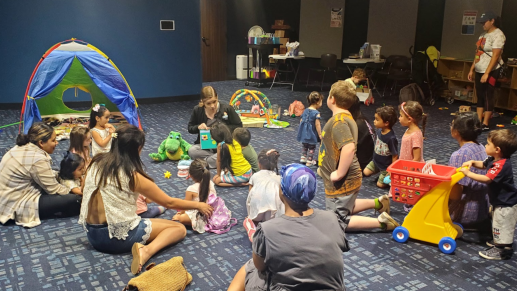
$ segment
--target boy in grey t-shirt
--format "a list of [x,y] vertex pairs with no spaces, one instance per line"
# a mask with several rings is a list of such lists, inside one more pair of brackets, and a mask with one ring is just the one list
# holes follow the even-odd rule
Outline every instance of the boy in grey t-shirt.
[[[342,254],[350,249],[345,234],[346,226],[335,213],[311,208],[307,204],[314,198],[316,191],[316,176],[308,167],[298,164],[291,164],[282,168],[281,189],[280,197],[285,206],[285,215],[264,222],[259,225],[253,237],[253,259],[249,260],[236,274],[228,290],[345,290],[344,279],[344,265]],[[270,281],[268,286],[268,276]]]

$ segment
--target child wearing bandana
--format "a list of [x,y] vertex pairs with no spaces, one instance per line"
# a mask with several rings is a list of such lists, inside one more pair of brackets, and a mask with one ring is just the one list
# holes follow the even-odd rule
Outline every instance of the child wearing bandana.
[[298,164],[291,164],[282,168],[280,186],[280,198],[285,206],[285,214],[259,224],[253,238],[253,258],[246,263],[237,273],[228,289],[229,291],[244,290],[345,290],[342,253],[349,250],[348,242],[345,236],[345,225],[335,213],[311,208],[307,206],[316,194],[317,186],[316,175],[308,167]]

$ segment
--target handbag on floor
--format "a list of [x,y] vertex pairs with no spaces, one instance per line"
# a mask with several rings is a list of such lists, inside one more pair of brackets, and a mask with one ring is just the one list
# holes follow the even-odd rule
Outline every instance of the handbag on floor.
[[231,218],[231,211],[227,208],[223,199],[211,193],[208,198],[206,202],[209,205],[213,208],[213,214],[207,220],[205,227],[205,231],[214,233],[218,234],[222,234],[228,232],[231,228],[233,226],[237,224],[237,220],[235,218]]
[[163,263],[156,265],[154,263],[150,264],[142,274],[130,280],[127,285],[122,291],[183,291],[192,280],[192,276],[185,268],[182,256],[177,256]]

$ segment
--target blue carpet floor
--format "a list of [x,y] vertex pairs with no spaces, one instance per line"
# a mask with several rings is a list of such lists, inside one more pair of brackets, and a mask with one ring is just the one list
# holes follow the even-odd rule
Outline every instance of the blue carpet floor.
[[[387,232],[373,231],[347,234],[352,250],[343,254],[346,287],[351,290],[517,290],[517,256],[507,261],[486,261],[476,254],[485,247],[484,243],[489,235],[470,232],[457,241],[457,250],[451,255],[442,254],[436,246],[412,240],[404,244],[396,243]],[[131,254],[109,255],[97,252],[89,244],[84,231],[75,218],[45,220],[37,228],[27,229],[9,223],[0,227],[0,290],[121,290],[133,276],[130,272]],[[193,279],[187,290],[225,290],[238,269],[251,257],[251,246],[241,222],[246,215],[245,201],[247,196],[246,188],[217,188],[218,194],[225,199],[227,205],[239,222],[230,232],[221,235],[211,234],[196,234],[189,230],[185,240],[158,253],[150,262],[161,263],[175,256],[182,256]],[[198,102],[191,101],[141,106],[144,124],[147,128],[147,141],[142,154],[148,173],[155,179],[158,186],[171,196],[182,198],[190,180],[176,178],[176,162],[155,163],[148,157],[148,153],[155,152],[170,130],[180,131],[188,142],[194,142],[195,136],[187,133],[187,125],[191,110]],[[449,126],[451,119],[450,113],[458,109],[459,104],[450,105],[439,102],[432,107],[425,108],[430,115],[424,145],[424,155],[426,159],[436,158],[438,163],[447,164],[451,153],[459,148],[456,142],[450,137]],[[299,119],[283,118],[293,125],[285,129],[251,128],[252,143],[256,150],[273,147],[280,151],[280,165],[297,162],[300,155],[300,145],[295,141]],[[260,88],[269,98],[273,104],[279,104],[284,110],[294,99],[306,103],[307,92],[292,92],[286,87],[276,87],[272,90]],[[241,80],[211,83],[217,90],[222,101],[227,102],[235,91],[244,87]],[[18,127],[12,126],[0,130],[0,157],[14,145]],[[364,178],[360,198],[373,198],[387,192],[376,187],[374,178]],[[19,118],[19,110],[0,110],[0,125],[16,122]],[[372,121],[375,107],[383,103],[397,105],[395,98],[378,99],[374,106],[362,108],[365,115]],[[320,179],[318,195],[310,206],[324,209],[324,197],[323,186]],[[62,141],[53,155],[54,163],[57,167],[64,151],[68,148],[68,141]],[[401,222],[405,214],[401,204],[392,203],[392,216]],[[325,103],[321,110],[322,120],[326,120],[332,115]],[[509,124],[509,115],[494,119],[494,123]],[[404,132],[398,123],[394,129],[399,140]],[[170,219],[175,211],[169,210],[161,217]],[[165,179],[163,175],[166,170],[173,173],[172,179]],[[486,142],[486,133],[479,138],[482,143]],[[448,110],[437,109],[447,106]]]

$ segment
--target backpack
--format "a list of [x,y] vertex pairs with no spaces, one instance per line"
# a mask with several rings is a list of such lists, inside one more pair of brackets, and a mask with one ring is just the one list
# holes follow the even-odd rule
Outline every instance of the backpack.
[[295,100],[294,102],[290,104],[289,109],[289,116],[292,116],[293,114],[298,117],[302,115],[305,109],[304,104],[303,106],[302,102]]
[[231,211],[226,207],[223,199],[219,197],[212,193],[210,193],[206,203],[213,207],[213,213],[211,217],[207,219],[207,222],[205,226],[205,231],[214,233],[218,234],[222,234],[228,232],[231,228],[233,226],[237,224],[237,219],[231,217]]
[[411,83],[400,90],[399,101],[400,104],[404,102],[411,101],[415,101],[420,102],[425,99],[424,93],[423,92],[419,86],[415,83]]

